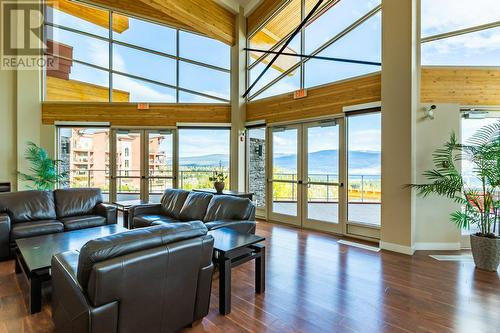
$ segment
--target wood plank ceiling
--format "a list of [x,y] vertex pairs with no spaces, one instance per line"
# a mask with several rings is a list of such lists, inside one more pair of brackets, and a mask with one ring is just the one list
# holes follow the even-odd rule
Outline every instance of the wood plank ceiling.
[[[175,27],[180,28],[199,33],[218,40],[232,46],[235,42],[235,17],[233,13],[217,3],[213,0],[105,0],[86,0],[85,2],[118,11],[123,13],[145,18],[166,24]],[[64,8],[68,6],[68,1],[64,0],[57,0],[56,3],[62,3]],[[78,12],[71,13],[78,16]]]

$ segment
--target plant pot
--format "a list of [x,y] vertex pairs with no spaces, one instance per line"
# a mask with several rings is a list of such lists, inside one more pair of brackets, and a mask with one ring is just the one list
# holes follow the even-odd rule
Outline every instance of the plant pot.
[[214,182],[214,187],[217,193],[222,193],[224,189],[225,183],[223,182]]
[[498,267],[500,263],[500,238],[493,238],[483,237],[475,235],[470,235],[471,246],[474,262],[477,268],[482,270],[491,271],[497,271]]

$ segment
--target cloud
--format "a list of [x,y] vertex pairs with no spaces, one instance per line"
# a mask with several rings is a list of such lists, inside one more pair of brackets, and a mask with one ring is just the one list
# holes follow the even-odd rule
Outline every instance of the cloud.
[[422,0],[421,12],[423,36],[427,36],[475,26],[500,20],[500,1],[496,0],[476,0],[472,2],[468,0]]
[[381,130],[373,129],[364,129],[359,131],[352,131],[349,136],[349,149],[352,151],[377,152],[381,151]]

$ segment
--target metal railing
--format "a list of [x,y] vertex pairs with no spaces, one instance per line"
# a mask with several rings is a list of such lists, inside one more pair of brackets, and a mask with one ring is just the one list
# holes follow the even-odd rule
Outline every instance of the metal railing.
[[[71,187],[97,187],[102,189],[104,194],[109,192],[109,185],[110,175],[109,170],[89,169],[72,169],[67,171],[68,173],[67,184]],[[210,188],[213,186],[209,178],[213,176],[219,170],[212,169],[208,170],[179,170],[179,188],[189,189],[196,188]],[[139,193],[141,180],[140,170],[117,170],[116,182],[119,193]],[[149,193],[157,193],[162,192],[165,188],[173,186],[173,174],[172,170],[151,170],[148,185]],[[228,186],[229,176],[228,171],[221,172],[227,177],[226,183]],[[172,184],[167,185],[168,181]]]
[[[213,170],[179,170],[179,188],[185,189],[202,188],[213,188],[212,182],[208,179],[216,173],[221,171],[212,169]],[[229,184],[229,173],[230,172],[226,171],[221,172],[227,177],[226,182],[226,186],[230,185]]]
[[[381,175],[368,175],[350,175],[348,179],[348,192],[349,202],[370,203],[380,203],[381,185]],[[338,202],[338,185],[334,184],[339,182],[339,174],[309,174],[308,182],[325,183],[323,184],[310,184],[308,189],[314,189],[308,191],[308,200],[316,202]],[[280,183],[280,180],[284,181],[282,188],[276,188],[276,185],[273,185],[273,201],[281,201],[285,202],[290,201],[297,201],[297,193],[296,189],[298,181],[296,174],[286,173],[274,173],[273,181],[276,184]]]

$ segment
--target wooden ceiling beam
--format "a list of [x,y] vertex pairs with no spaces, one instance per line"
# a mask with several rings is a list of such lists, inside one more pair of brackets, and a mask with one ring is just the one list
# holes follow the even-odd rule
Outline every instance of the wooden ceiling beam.
[[174,27],[183,29],[201,34],[223,42],[229,45],[234,45],[235,39],[235,17],[233,13],[212,0],[104,0],[82,0],[85,2],[96,5],[115,10],[122,13],[148,19]]
[[193,30],[207,36],[221,41],[230,45],[234,45],[235,39],[235,17],[233,13],[211,0],[185,0],[181,1],[175,0],[140,0],[136,2],[153,8],[163,15],[178,20],[188,26]]

